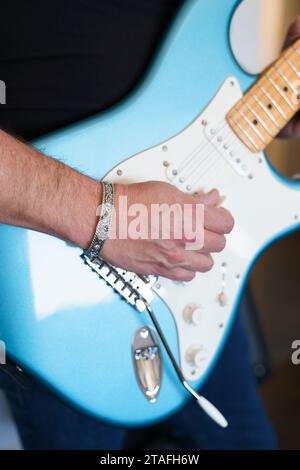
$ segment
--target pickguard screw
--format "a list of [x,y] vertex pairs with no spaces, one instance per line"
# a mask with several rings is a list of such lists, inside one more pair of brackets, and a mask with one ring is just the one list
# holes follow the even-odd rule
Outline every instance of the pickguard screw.
[[298,214],[295,214],[294,217],[295,220],[298,220],[299,218]]
[[248,177],[248,179],[252,180],[253,179],[253,175],[251,174],[249,174]]
[[221,322],[219,325],[219,328],[223,328],[224,326],[223,322],[222,324]]
[[172,173],[175,177],[178,173],[178,172],[175,168],[172,172]]
[[161,286],[158,282],[156,285],[156,289],[158,289],[158,291],[161,287]]
[[121,171],[123,170],[118,169],[117,171],[117,175],[120,176],[121,176],[123,172]]
[[168,146],[167,145],[163,145],[162,150],[163,152],[167,152],[168,150]]
[[145,328],[144,327],[141,331],[141,337],[145,339],[146,338],[149,336],[149,333],[147,329]]
[[235,82],[234,81],[230,81],[230,85],[232,88],[235,84]]
[[168,161],[164,161],[163,164],[164,167],[169,167],[169,162]]
[[201,124],[205,127],[206,127],[208,123],[207,120],[203,119],[201,122]]

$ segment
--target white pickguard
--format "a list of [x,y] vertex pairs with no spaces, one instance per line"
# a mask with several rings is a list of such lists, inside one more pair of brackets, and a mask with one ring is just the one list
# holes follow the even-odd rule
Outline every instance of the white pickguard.
[[[253,154],[239,141],[225,122],[225,116],[229,109],[238,101],[242,94],[239,84],[235,78],[229,76],[205,111],[189,126],[173,138],[126,160],[113,169],[105,178],[118,183],[130,183],[139,181],[158,180],[171,182],[185,192],[206,191],[216,187],[225,198],[224,205],[232,212],[236,221],[235,228],[228,238],[227,245],[223,252],[214,256],[215,264],[210,273],[200,274],[190,283],[177,283],[161,277],[153,289],[166,302],[176,321],[179,342],[181,367],[187,380],[196,380],[205,373],[223,336],[235,305],[240,286],[248,271],[250,263],[263,246],[277,234],[298,223],[300,216],[300,191],[284,185],[272,173],[263,154]],[[186,322],[183,313],[188,304],[200,305],[200,319],[197,325]],[[191,363],[191,349],[197,352],[197,367]]]

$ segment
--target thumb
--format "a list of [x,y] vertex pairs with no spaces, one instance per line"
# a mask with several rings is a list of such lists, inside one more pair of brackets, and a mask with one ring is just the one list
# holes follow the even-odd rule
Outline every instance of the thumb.
[[197,197],[197,201],[207,205],[217,205],[219,202],[220,196],[218,190],[214,189],[205,194]]

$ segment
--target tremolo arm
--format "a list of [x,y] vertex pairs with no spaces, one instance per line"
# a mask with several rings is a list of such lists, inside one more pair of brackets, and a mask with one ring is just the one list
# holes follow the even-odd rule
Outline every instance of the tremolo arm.
[[110,264],[99,258],[95,258],[92,262],[84,253],[82,257],[85,263],[104,280],[129,303],[133,306],[140,312],[147,310],[153,324],[170,360],[176,374],[181,384],[197,402],[204,412],[219,425],[222,427],[227,427],[227,421],[218,409],[204,397],[198,394],[187,382],[175,358],[150,304],[154,296],[153,292],[151,288],[156,281],[156,277],[149,278],[111,266]]

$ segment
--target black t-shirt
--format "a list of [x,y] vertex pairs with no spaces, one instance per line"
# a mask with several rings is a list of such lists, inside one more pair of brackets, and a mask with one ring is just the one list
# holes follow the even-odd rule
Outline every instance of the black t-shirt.
[[104,109],[116,102],[132,88],[141,76],[162,35],[182,0],[11,0],[1,4],[0,53],[0,79],[6,82],[6,105],[0,105],[0,126],[27,139],[32,138]]

